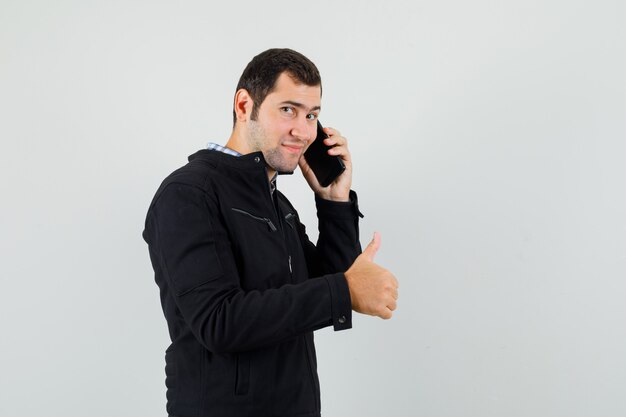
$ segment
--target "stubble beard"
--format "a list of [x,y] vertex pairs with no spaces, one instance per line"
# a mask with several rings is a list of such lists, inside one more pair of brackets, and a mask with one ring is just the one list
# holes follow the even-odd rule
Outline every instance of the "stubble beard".
[[286,174],[292,174],[298,165],[299,159],[294,161],[293,159],[285,157],[280,148],[280,144],[273,148],[265,149],[266,142],[268,141],[267,135],[262,125],[257,120],[251,120],[248,122],[249,128],[249,143],[253,151],[261,151],[268,166],[279,173]]

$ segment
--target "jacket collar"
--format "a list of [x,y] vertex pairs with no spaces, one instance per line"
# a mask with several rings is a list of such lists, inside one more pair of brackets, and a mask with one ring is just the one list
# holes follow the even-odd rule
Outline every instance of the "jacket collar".
[[[261,170],[265,171],[267,164],[264,158],[263,153],[259,151],[239,156],[230,155],[219,151],[207,149],[202,149],[191,155],[187,158],[190,162],[194,160],[199,160],[214,164],[226,166],[244,170],[253,170],[251,171]],[[294,174],[291,172],[278,172],[278,175],[289,175]]]
[[267,166],[264,158],[262,152],[254,152],[246,155],[236,156],[213,150],[206,149],[202,149],[193,154],[188,157],[188,161],[202,161],[214,164],[224,165],[238,169],[249,170],[264,170]]

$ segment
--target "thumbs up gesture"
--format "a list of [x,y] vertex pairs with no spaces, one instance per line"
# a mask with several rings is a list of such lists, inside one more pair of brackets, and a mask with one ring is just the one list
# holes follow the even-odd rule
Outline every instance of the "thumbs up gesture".
[[374,262],[374,258],[380,246],[381,242],[380,235],[376,232],[372,240],[361,254],[354,262],[345,274],[346,279],[348,283],[352,304],[352,309],[357,312],[380,317],[384,319],[390,319],[397,306],[398,292],[398,282],[392,273]]

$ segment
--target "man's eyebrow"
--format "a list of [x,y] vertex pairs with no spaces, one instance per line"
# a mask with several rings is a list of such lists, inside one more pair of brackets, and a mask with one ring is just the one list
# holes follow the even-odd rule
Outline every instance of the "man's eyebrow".
[[[278,104],[283,105],[290,105],[297,108],[307,110],[307,109],[305,105],[302,103],[288,100],[280,103]],[[321,106],[315,106],[309,109],[308,110],[309,112],[321,110]]]

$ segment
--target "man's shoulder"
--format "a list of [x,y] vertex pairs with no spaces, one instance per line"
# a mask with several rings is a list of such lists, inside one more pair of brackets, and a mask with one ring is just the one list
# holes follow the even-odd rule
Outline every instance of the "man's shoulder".
[[164,179],[162,185],[166,185],[172,183],[181,183],[198,186],[202,186],[207,183],[207,178],[218,172],[217,167],[217,161],[215,158],[215,151],[201,150],[190,156],[187,163],[174,171]]
[[211,178],[219,173],[217,160],[215,157],[217,152],[206,150],[201,150],[188,157],[187,163],[172,172],[162,181],[153,198],[151,206],[156,202],[166,189],[173,185],[180,185],[204,192],[208,192],[211,187]]

